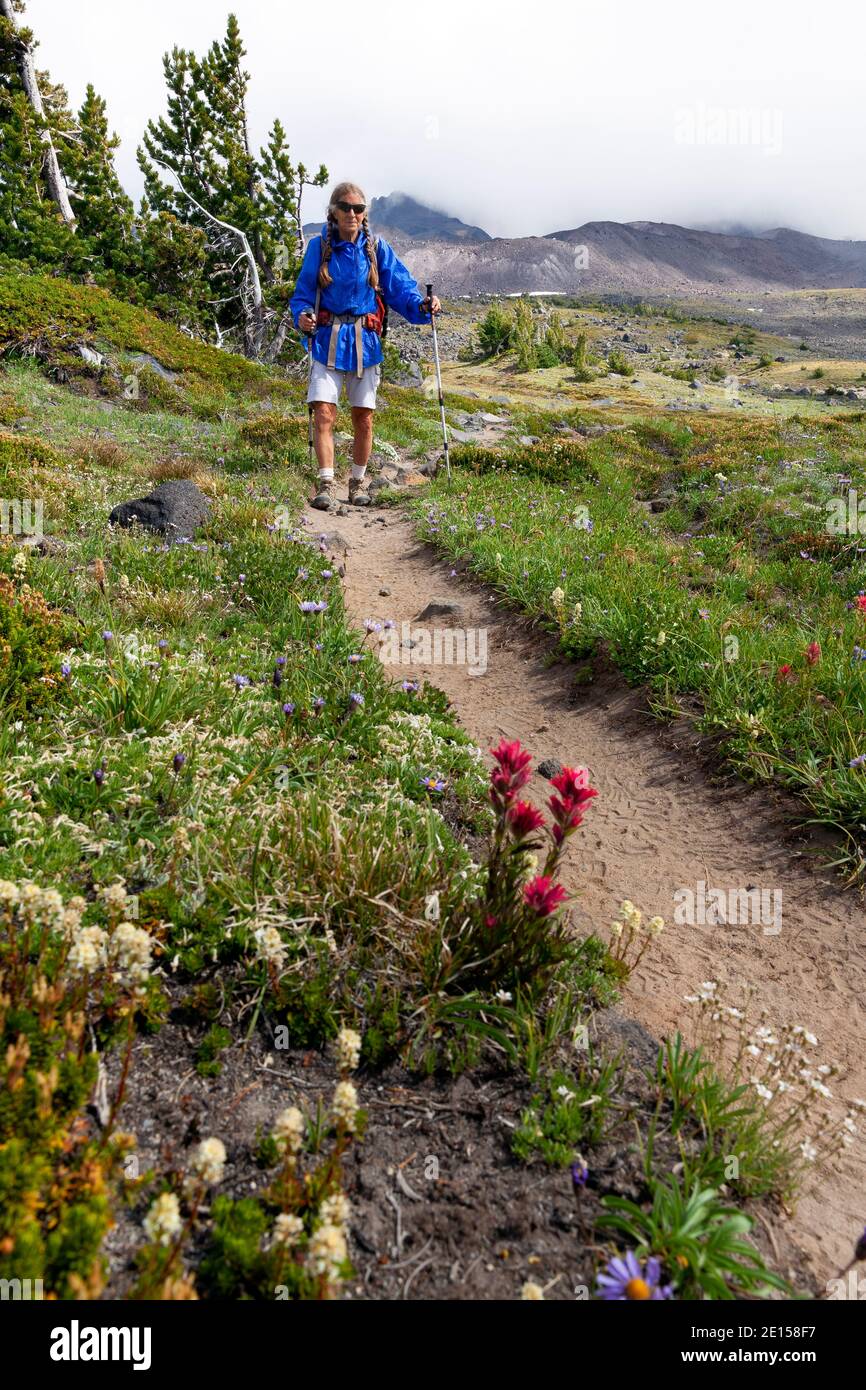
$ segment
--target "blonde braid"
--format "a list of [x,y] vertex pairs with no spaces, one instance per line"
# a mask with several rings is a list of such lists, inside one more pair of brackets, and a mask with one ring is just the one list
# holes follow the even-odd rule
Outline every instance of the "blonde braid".
[[362,223],[366,240],[366,252],[370,266],[368,278],[368,284],[378,289],[379,279],[377,260],[374,251],[373,240],[369,225],[368,215],[365,213]]
[[328,263],[332,253],[332,238],[337,230],[336,219],[329,209],[327,217],[327,225],[326,234],[322,244],[321,261],[318,276],[318,284],[324,288],[332,283],[332,277],[328,268]]

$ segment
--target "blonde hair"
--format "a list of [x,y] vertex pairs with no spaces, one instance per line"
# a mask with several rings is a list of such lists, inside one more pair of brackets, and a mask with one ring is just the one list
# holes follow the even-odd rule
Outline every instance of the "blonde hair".
[[[328,266],[332,251],[332,241],[338,234],[338,225],[336,217],[336,203],[352,195],[356,195],[358,200],[366,204],[367,200],[363,190],[352,182],[344,181],[335,186],[330,194],[326,218],[327,224],[322,246],[321,262],[318,274],[318,284],[323,287],[332,284],[332,278]],[[366,252],[369,264],[368,284],[378,288],[379,281],[378,268],[374,250],[374,239],[370,230],[367,212],[365,211],[362,221],[365,237]]]

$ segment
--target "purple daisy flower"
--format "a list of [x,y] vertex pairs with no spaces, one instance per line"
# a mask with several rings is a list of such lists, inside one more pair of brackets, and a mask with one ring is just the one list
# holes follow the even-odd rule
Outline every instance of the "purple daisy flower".
[[324,697],[315,697],[312,702],[312,708],[318,713],[324,708],[325,702]]
[[849,767],[856,767],[866,763],[866,753],[863,753],[850,760],[848,764]]
[[358,707],[364,704],[364,700],[363,695],[358,692],[351,692],[349,696],[349,704],[353,707]]
[[113,632],[109,630],[104,630],[101,635],[104,642],[108,643],[113,640]]
[[63,662],[61,665],[61,674],[65,677],[69,677],[71,674],[71,667],[69,663]]
[[363,660],[362,654],[354,653],[349,655],[347,659],[350,664],[356,664]]
[[650,1256],[643,1269],[633,1251],[628,1251],[624,1257],[616,1256],[609,1261],[605,1271],[599,1274],[597,1281],[597,1294],[600,1299],[609,1301],[646,1300],[658,1301],[672,1297],[671,1285],[660,1286],[661,1263],[658,1257]]
[[234,674],[233,679],[236,688],[239,689],[250,685],[250,678],[241,674]]
[[294,714],[295,706],[293,702],[285,702],[282,707],[282,712],[288,717]]
[[446,784],[444,780],[433,775],[420,778],[420,782],[427,790],[439,792],[444,790]]

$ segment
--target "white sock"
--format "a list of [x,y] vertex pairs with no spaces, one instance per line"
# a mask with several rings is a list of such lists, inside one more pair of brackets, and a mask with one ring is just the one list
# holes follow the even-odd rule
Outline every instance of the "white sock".
[[322,468],[320,467],[318,476],[320,480],[334,480],[334,471],[333,467],[329,468]]
[[357,464],[353,462],[351,466],[351,478],[359,480],[363,479],[365,476],[367,464]]

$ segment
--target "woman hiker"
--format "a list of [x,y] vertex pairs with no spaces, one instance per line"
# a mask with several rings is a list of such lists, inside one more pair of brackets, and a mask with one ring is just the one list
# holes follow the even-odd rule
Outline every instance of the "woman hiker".
[[290,304],[295,327],[304,334],[315,334],[312,345],[312,363],[307,402],[313,404],[315,449],[319,467],[317,493],[311,505],[325,511],[335,505],[333,429],[343,381],[351,408],[354,439],[348,502],[364,505],[371,499],[361,490],[372,445],[374,412],[383,356],[380,335],[385,304],[413,324],[426,324],[442,308],[437,296],[424,300],[413,278],[386,241],[370,235],[365,194],[357,185],[344,181],[333,189],[320,237],[310,239]]

